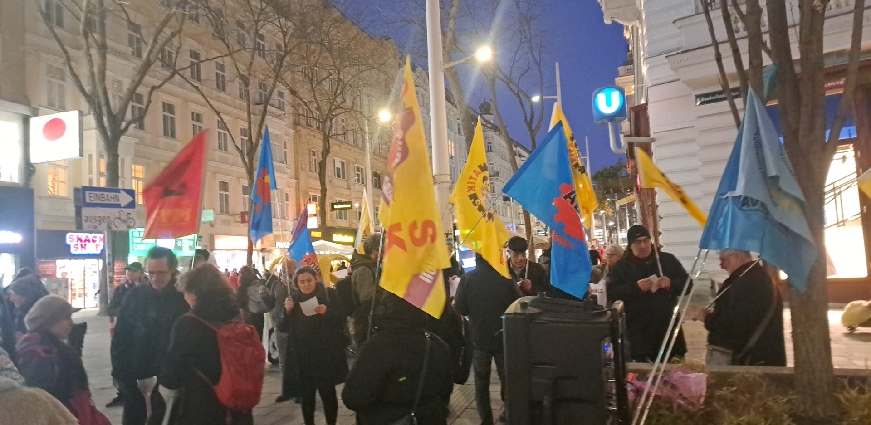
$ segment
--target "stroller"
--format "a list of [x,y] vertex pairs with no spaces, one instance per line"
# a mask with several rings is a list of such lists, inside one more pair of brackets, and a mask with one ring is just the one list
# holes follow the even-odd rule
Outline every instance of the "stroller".
[[846,327],[850,333],[855,332],[858,327],[871,327],[871,301],[863,301],[854,301],[846,305],[843,311],[841,319],[842,325]]

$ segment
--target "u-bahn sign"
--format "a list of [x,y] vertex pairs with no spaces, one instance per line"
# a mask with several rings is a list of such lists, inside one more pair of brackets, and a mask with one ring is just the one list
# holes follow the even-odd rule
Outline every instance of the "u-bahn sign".
[[593,106],[593,115],[594,121],[598,124],[603,124],[624,121],[627,117],[627,112],[625,94],[621,88],[615,87],[605,87],[594,91],[592,100]]

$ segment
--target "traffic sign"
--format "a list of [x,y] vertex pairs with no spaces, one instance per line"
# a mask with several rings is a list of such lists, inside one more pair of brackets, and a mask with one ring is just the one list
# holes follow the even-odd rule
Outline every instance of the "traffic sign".
[[621,88],[615,87],[604,87],[593,92],[593,115],[594,121],[598,124],[610,123],[623,121],[627,118],[627,114],[625,94]]
[[130,189],[83,186],[81,191],[82,203],[82,230],[126,230],[136,227],[135,210],[136,206],[135,199],[135,191]]
[[112,188],[102,187],[82,186],[82,207],[87,208],[126,209],[136,209],[135,199],[136,195],[133,189]]

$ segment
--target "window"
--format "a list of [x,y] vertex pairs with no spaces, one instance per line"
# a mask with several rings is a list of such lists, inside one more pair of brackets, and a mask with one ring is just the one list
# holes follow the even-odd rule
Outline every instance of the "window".
[[201,82],[202,78],[201,68],[202,54],[199,52],[194,50],[190,50],[190,78],[195,81]]
[[159,60],[162,68],[168,70],[173,70],[175,63],[175,53],[171,45],[166,45],[162,50],[159,56]]
[[65,74],[64,69],[58,66],[48,65],[47,72],[46,105],[51,108],[63,110],[66,109],[65,104]]
[[319,194],[310,194],[308,203],[312,203],[318,205],[319,207],[320,196]]
[[488,142],[490,141],[486,142],[486,152],[490,153],[494,151],[493,150],[492,142]]
[[271,150],[273,158],[274,161],[280,163],[285,163],[282,160],[281,150],[281,146],[282,142],[278,140],[271,142]]
[[176,118],[175,105],[171,103],[166,102],[162,102],[162,133],[163,137],[175,139],[176,137]]
[[238,94],[240,99],[247,102],[249,99],[248,81],[247,77],[240,76],[239,81],[239,92]]
[[258,103],[262,105],[266,105],[268,103],[267,94],[268,90],[267,85],[266,83],[262,81],[258,81]]
[[223,11],[219,9],[214,10],[210,11],[212,18],[211,20],[213,32],[213,36],[217,38],[223,37],[224,33],[224,20]]
[[44,10],[47,16],[46,17],[47,22],[57,27],[62,28],[64,27],[64,8],[59,0],[45,0],[44,5]]
[[309,162],[309,166],[310,172],[317,173],[319,170],[319,156],[317,151],[313,149],[311,151],[310,149]]
[[354,168],[355,172],[354,173],[354,179],[355,183],[362,185],[366,184],[365,183],[365,172],[363,167],[359,165],[355,165]]
[[52,196],[68,196],[67,167],[66,161],[55,161],[48,164],[48,171],[47,175],[48,179],[48,187],[47,185],[48,194]]
[[346,180],[346,166],[345,161],[334,157],[334,176],[339,179]]
[[131,50],[132,55],[137,58],[142,59],[144,54],[144,42],[141,35],[142,33],[141,25],[130,21],[127,21],[127,45]]
[[249,208],[251,201],[250,197],[251,193],[250,187],[247,185],[243,185],[241,190],[243,211],[249,211]]
[[106,171],[107,167],[106,163],[106,159],[104,155],[100,153],[99,158],[99,186],[104,187],[106,186]]
[[265,37],[263,33],[257,33],[255,36],[255,51],[257,55],[262,58],[265,58],[266,46]]
[[276,108],[280,110],[281,111],[285,111],[286,107],[285,91],[279,90],[277,92],[277,97]]
[[229,148],[229,142],[230,136],[229,131],[227,127],[224,122],[219,119],[217,123],[218,131],[217,135],[218,145],[218,150],[224,152],[228,152]]
[[381,189],[382,187],[382,181],[380,172],[374,171],[372,173],[372,183],[373,187],[377,189]]
[[236,23],[236,40],[238,45],[243,48],[247,48],[247,33],[244,22],[238,21]]
[[143,204],[143,200],[142,193],[144,189],[145,185],[145,166],[133,164],[131,169],[132,187],[135,191],[137,204]]
[[126,187],[126,162],[125,158],[119,158],[119,166],[118,170],[119,174],[119,180],[118,187],[122,188]]
[[197,24],[201,23],[200,11],[198,6],[192,2],[186,4],[185,11],[187,15],[188,20]]
[[281,163],[286,164],[288,161],[288,143],[286,139],[282,141],[282,148],[280,157]]
[[247,128],[242,127],[244,128],[240,128],[240,144],[243,151],[243,154],[247,150],[249,145],[250,139],[250,130]]
[[344,117],[340,118],[339,118],[337,127],[336,131],[338,135],[338,138],[343,141],[346,141],[346,122]]
[[218,190],[219,198],[219,214],[230,214],[230,195],[229,182],[225,181],[219,181],[219,186]]
[[203,131],[203,117],[202,113],[198,112],[191,112],[192,132],[192,136],[196,136],[198,134]]
[[215,89],[225,94],[227,85],[226,77],[225,64],[222,62],[215,62]]
[[[347,221],[348,219],[348,210],[337,210],[336,213],[336,217],[338,220]],[[336,202],[342,202],[345,200],[339,199],[337,199]]]
[[133,94],[131,101],[130,112],[130,119],[134,121],[134,125],[137,129],[144,130],[145,106],[145,100],[143,94],[138,92]]

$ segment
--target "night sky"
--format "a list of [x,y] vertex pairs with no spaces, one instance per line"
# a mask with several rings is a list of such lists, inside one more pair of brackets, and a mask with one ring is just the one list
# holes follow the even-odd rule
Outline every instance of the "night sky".
[[[610,151],[607,128],[593,124],[591,106],[593,89],[614,84],[618,69],[626,60],[627,45],[621,24],[605,24],[598,2],[590,0],[540,0],[543,19],[551,30],[550,39],[552,43],[545,57],[545,96],[556,95],[554,62],[560,63],[564,111],[579,143],[579,148],[584,152],[584,136],[589,136],[591,161],[593,171],[616,162],[619,157]],[[389,18],[399,0],[333,0],[350,17],[361,24],[370,34],[391,36],[402,53],[420,47],[420,31],[407,25],[390,24],[403,18]],[[497,94],[511,137],[528,145],[528,135],[522,122],[522,116],[515,99],[506,92]],[[490,97],[473,65],[465,65],[461,73],[469,105],[475,107]],[[553,100],[545,99],[545,124],[538,136],[539,143],[545,135]],[[419,19],[424,20],[422,8],[406,7],[402,13],[420,13]]]

